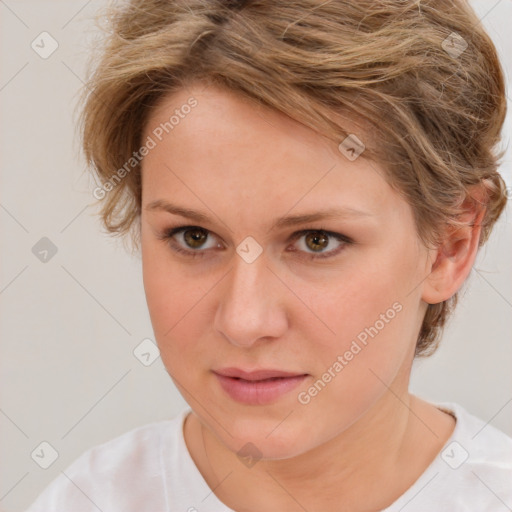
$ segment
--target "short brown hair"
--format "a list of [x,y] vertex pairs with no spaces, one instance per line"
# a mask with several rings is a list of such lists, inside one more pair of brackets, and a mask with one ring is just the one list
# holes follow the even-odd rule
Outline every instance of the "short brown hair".
[[[116,170],[122,168],[141,144],[142,133],[150,111],[163,96],[196,81],[213,84],[249,97],[310,127],[339,143],[348,135],[335,113],[360,121],[375,134],[373,145],[363,131],[357,136],[368,144],[362,156],[383,166],[390,184],[398,190],[413,208],[419,236],[426,243],[438,243],[446,226],[456,223],[473,184],[483,187],[485,212],[480,243],[484,243],[506,203],[505,184],[497,170],[502,153],[495,153],[506,111],[504,75],[494,45],[466,0],[292,0],[280,3],[273,0],[133,0],[121,6],[110,5],[105,12],[109,27],[97,62],[93,61],[84,94],[81,121],[83,148],[87,161],[103,184],[111,179]],[[101,203],[103,224],[111,234],[136,233],[141,204],[140,163],[134,162],[132,172],[125,172]],[[416,355],[428,355],[436,349],[442,328],[457,299],[457,294],[445,302],[429,305],[417,340]]]

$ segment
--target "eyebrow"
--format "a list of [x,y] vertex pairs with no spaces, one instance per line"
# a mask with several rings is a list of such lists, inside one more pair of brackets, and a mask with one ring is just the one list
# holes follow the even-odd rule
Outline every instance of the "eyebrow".
[[[341,208],[333,208],[316,211],[316,212],[285,216],[279,218],[274,221],[271,226],[270,231],[321,220],[334,220],[340,218],[347,218],[372,217],[375,215],[369,212],[347,207]],[[150,202],[145,209],[150,211],[161,210],[193,220],[199,223],[211,222],[210,217],[204,213],[177,205],[171,203],[165,200],[160,199]]]

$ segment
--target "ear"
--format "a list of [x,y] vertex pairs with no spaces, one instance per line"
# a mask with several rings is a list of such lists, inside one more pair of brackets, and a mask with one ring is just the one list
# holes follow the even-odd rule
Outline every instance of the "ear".
[[464,212],[456,219],[463,225],[451,226],[447,229],[440,246],[431,253],[431,265],[430,274],[425,278],[422,298],[427,304],[437,304],[450,298],[460,289],[470,272],[474,263],[478,249],[481,231],[481,224],[486,211],[484,198],[486,189],[482,186],[476,186],[471,189],[471,193],[463,204]]

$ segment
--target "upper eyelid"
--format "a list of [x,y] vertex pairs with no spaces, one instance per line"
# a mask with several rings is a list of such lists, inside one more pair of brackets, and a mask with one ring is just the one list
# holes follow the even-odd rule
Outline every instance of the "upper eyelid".
[[[317,232],[315,231],[326,233],[327,235],[340,241],[353,242],[351,238],[341,233],[336,232],[320,227],[311,227],[309,228],[303,228],[294,232],[288,237],[288,241],[294,240],[310,232]],[[174,236],[183,232],[189,229],[200,229],[205,231],[208,235],[212,235],[218,238],[217,234],[210,230],[201,226],[195,225],[185,225],[179,226],[165,230],[164,235],[172,239]],[[201,252],[199,249],[195,251],[192,249],[186,249],[195,252]]]

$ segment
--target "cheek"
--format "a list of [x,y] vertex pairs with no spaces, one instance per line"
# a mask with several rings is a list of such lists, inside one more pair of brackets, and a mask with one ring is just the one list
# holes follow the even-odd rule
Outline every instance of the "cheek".
[[176,377],[180,382],[197,373],[206,350],[200,343],[211,324],[211,314],[205,310],[208,306],[207,294],[214,282],[207,281],[207,277],[199,278],[194,276],[193,266],[180,265],[172,262],[165,242],[144,237],[142,232],[141,240],[143,271],[143,277],[146,299],[153,329],[163,362],[171,376]]
[[[318,315],[335,333],[317,340],[328,349],[330,347],[338,352],[348,350],[355,340],[362,346],[368,346],[370,340],[379,340],[379,345],[388,348],[389,340],[399,335],[400,340],[404,340],[407,330],[414,327],[415,323],[408,320],[414,314],[413,305],[416,298],[410,293],[416,276],[416,265],[409,262],[414,258],[402,258],[390,251],[389,253],[359,261],[350,267],[339,272],[336,278],[315,295],[309,294],[311,303],[317,308]],[[305,293],[308,285],[303,284]]]
[[381,253],[380,259],[372,258],[373,265],[368,262],[359,262],[358,267],[339,274],[339,278],[323,291],[321,300],[316,298],[318,316],[335,332],[315,337],[311,326],[303,322],[302,329],[309,333],[314,343],[315,377],[317,384],[306,392],[305,402],[310,397],[327,407],[327,402],[333,399],[352,415],[361,412],[391,384],[414,348],[419,315],[418,298],[410,293],[417,278],[417,267],[412,249],[408,255],[398,251],[389,251],[387,255]]
[[172,326],[168,317],[175,309],[177,290],[180,290],[180,283],[174,282],[177,276],[173,274],[169,266],[165,264],[160,244],[148,240],[143,231],[141,236],[142,258],[143,279],[146,298],[156,338]]
[[141,238],[143,279],[146,299],[154,331],[159,345],[169,337],[173,336],[174,332],[179,329],[181,323],[185,320],[195,297],[201,291],[194,287],[188,278],[180,271],[178,266],[171,264],[169,254],[164,241],[154,240],[148,240],[143,233]]

